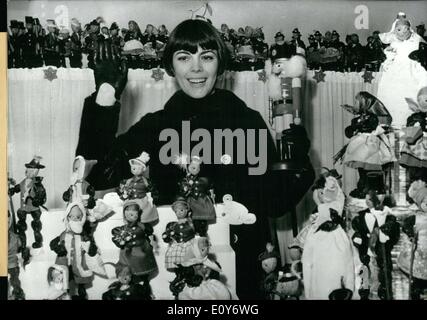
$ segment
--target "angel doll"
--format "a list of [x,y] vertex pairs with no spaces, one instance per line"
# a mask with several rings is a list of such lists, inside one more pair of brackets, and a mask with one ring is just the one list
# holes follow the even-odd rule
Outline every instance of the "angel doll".
[[350,196],[361,199],[365,198],[366,193],[369,188],[368,179],[373,176],[380,177],[381,180],[376,187],[380,193],[385,188],[384,183],[384,178],[387,167],[396,161],[393,148],[386,133],[390,131],[390,125],[392,121],[392,117],[385,106],[373,95],[364,91],[360,91],[355,98],[356,106],[343,105],[345,109],[357,116],[352,119],[350,126],[346,127],[345,134],[351,140],[334,157],[334,163],[341,159],[345,165],[358,170],[359,174],[359,179],[356,189],[350,192]]
[[416,102],[409,98],[406,99],[409,107],[414,113],[408,117],[405,130],[405,142],[401,150],[400,165],[405,168],[408,169],[409,173],[410,182],[414,181],[419,178],[423,178],[427,182],[427,87],[423,87],[418,93]]
[[411,112],[404,98],[410,98],[415,99],[420,88],[427,85],[427,72],[419,62],[410,59],[409,55],[419,48],[419,43],[424,41],[418,34],[411,29],[411,24],[404,13],[400,13],[394,22],[390,32],[379,34],[380,40],[384,43],[389,45],[384,51],[386,55],[386,59],[383,63],[380,70],[383,74],[379,80],[377,97],[382,101],[393,117],[393,126],[399,129],[406,125],[406,119],[410,116]]

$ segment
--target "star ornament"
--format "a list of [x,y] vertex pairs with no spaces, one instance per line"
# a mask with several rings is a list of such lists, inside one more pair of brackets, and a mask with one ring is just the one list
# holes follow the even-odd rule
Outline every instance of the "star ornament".
[[265,70],[261,70],[263,71],[258,72],[258,81],[261,81],[265,83],[267,80],[267,76]]
[[50,81],[54,81],[53,80],[58,78],[57,75],[57,69],[55,69],[51,67],[48,68],[43,70],[44,72],[44,78]]
[[364,83],[371,83],[374,78],[372,74],[374,72],[370,71],[365,71],[363,75],[362,76],[363,80],[364,78]]
[[153,69],[152,72],[151,78],[155,79],[156,82],[159,81],[163,80],[165,71],[164,73],[160,68],[156,68],[158,69]]
[[325,82],[325,79],[324,81],[326,74],[321,70],[317,71],[315,71],[315,76],[314,74],[313,79],[315,79],[317,83],[322,82],[322,81]]

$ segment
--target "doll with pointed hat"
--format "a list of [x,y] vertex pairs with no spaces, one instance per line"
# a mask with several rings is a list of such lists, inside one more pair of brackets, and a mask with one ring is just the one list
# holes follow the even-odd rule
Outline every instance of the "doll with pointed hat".
[[414,200],[418,208],[415,213],[404,219],[402,230],[408,237],[403,238],[403,245],[397,261],[398,267],[408,275],[412,275],[411,291],[410,294],[412,299],[419,300],[424,289],[426,289],[427,273],[427,183],[422,180],[416,180],[411,185],[408,191],[408,195]]
[[279,268],[278,263],[280,260],[280,256],[271,243],[267,243],[265,251],[261,253],[258,257],[258,261],[261,262],[261,266],[264,272],[264,275],[261,284],[261,290],[266,300],[274,300],[274,292],[277,284]]
[[34,242],[31,246],[35,249],[41,248],[43,244],[43,237],[41,232],[42,228],[42,223],[40,219],[42,213],[40,208],[46,203],[46,191],[42,183],[43,177],[38,176],[39,170],[45,168],[45,166],[41,164],[41,156],[35,156],[30,162],[25,164],[26,169],[25,174],[26,177],[18,184],[9,188],[9,194],[12,195],[16,193],[20,193],[21,201],[20,209],[17,210],[18,221],[16,227],[17,233],[21,240],[24,248],[27,243],[26,235],[27,225],[26,221],[27,215],[31,215],[33,219],[31,226],[34,232]]

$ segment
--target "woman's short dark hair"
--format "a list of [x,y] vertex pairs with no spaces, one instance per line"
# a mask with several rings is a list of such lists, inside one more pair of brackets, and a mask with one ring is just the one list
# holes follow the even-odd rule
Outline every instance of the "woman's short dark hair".
[[198,46],[205,50],[216,50],[217,52],[219,63],[217,75],[221,75],[225,71],[228,59],[228,50],[219,33],[210,23],[202,20],[195,19],[193,20],[186,20],[180,23],[171,33],[167,44],[164,51],[163,58],[164,66],[166,71],[170,76],[174,76],[173,63],[173,55],[176,51],[183,50],[188,51],[193,54],[197,52]]

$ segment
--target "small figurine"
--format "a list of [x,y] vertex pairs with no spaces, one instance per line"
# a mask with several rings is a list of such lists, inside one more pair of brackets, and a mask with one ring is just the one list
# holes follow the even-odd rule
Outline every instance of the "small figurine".
[[21,286],[21,283],[19,277],[20,270],[19,266],[18,253],[21,252],[22,254],[24,269],[26,264],[29,262],[30,256],[29,248],[22,247],[22,244],[19,237],[15,233],[13,229],[13,219],[9,210],[8,211],[8,274],[10,277],[8,283],[11,290],[8,300],[25,300],[25,294]]
[[56,264],[48,268],[48,273],[47,278],[49,286],[47,300],[71,300],[71,299],[68,293],[69,285],[69,280],[68,267],[63,265],[56,265]]
[[39,170],[46,167],[39,162],[43,159],[39,156],[35,156],[29,163],[25,164],[26,169],[25,174],[26,178],[20,183],[8,189],[10,195],[20,192],[21,200],[21,206],[17,213],[18,219],[17,226],[17,233],[20,238],[23,247],[26,247],[27,241],[25,231],[27,230],[27,226],[26,222],[27,214],[31,214],[33,221],[31,222],[31,226],[34,232],[34,238],[35,240],[32,246],[35,250],[43,246],[43,237],[41,233],[42,227],[42,223],[40,219],[42,213],[40,208],[46,203],[46,191],[42,183],[43,177],[38,176]]
[[74,159],[73,166],[73,170],[70,182],[70,186],[67,191],[64,192],[63,196],[63,200],[68,203],[76,201],[79,199],[84,202],[87,209],[92,209],[96,206],[95,195],[95,189],[85,180],[89,173],[92,168],[97,162],[96,160],[85,160],[83,156],[78,156]]
[[176,271],[179,264],[181,264],[184,257],[185,249],[188,244],[186,243],[195,237],[195,232],[193,223],[189,213],[189,206],[186,200],[179,196],[172,205],[172,208],[178,219],[178,221],[173,221],[168,223],[165,231],[162,236],[164,242],[169,243],[165,256],[165,266],[168,271]]
[[417,102],[410,98],[406,98],[409,107],[414,113],[407,118],[406,128],[403,129],[405,133],[405,143],[402,147],[400,154],[401,156],[399,161],[401,166],[409,170],[409,182],[411,183],[419,178],[423,177],[426,182],[427,180],[427,87],[422,87],[418,93],[417,98]]
[[94,272],[104,277],[106,275],[93,235],[92,225],[87,218],[86,210],[82,202],[73,202],[67,206],[65,214],[65,231],[55,238],[50,243],[50,247],[57,255],[55,263],[58,265],[62,265],[70,268],[70,284],[71,296],[80,299],[87,299],[86,286],[92,284]]
[[128,266],[123,267],[116,267],[116,272],[118,280],[110,285],[107,290],[102,296],[102,300],[152,300],[151,289],[147,281],[142,284],[135,282],[131,268]]
[[[192,213],[192,218],[196,232],[200,236],[207,236],[208,224],[215,222],[216,218],[214,203],[210,196],[210,187],[209,180],[204,177],[199,177],[202,162],[200,158],[194,155],[187,166],[186,161],[183,163],[178,163],[186,170],[186,174],[179,185],[179,196],[186,198]],[[183,157],[187,157],[184,154]]]
[[171,290],[178,300],[230,300],[234,298],[225,284],[220,281],[221,268],[218,263],[213,261],[208,257],[209,249],[209,242],[207,238],[203,237],[197,237],[191,240],[192,245],[186,248],[184,259],[181,266],[182,270],[179,272],[183,275],[181,279],[175,279],[170,285]]
[[[390,196],[379,196],[375,190],[369,190],[366,196],[366,202],[368,209],[360,211],[356,217],[352,220],[352,226],[354,233],[352,238],[354,246],[357,248],[360,260],[362,264],[370,269],[370,283],[369,288],[374,292],[378,289],[378,296],[382,299],[392,299],[392,266],[391,253],[392,249],[399,239],[400,235],[400,227],[396,219],[391,213],[391,208],[394,204]],[[361,298],[369,297],[369,292],[363,292]],[[376,263],[378,268],[374,267]]]
[[150,159],[149,153],[142,152],[140,156],[137,158],[129,160],[131,170],[133,177],[121,182],[117,192],[122,200],[124,201],[128,199],[136,199],[136,198],[144,200],[144,206],[140,208],[143,210],[141,218],[144,222],[152,222],[158,219],[158,212],[156,207],[153,203],[153,200],[151,196],[151,192],[154,191],[150,182],[144,175],[147,170],[147,164]]
[[351,122],[350,126],[346,127],[345,134],[350,140],[334,157],[334,163],[341,159],[345,165],[358,170],[359,174],[359,180],[357,184],[357,188],[350,192],[350,196],[355,198],[364,199],[367,191],[370,187],[368,182],[370,176],[378,176],[383,180],[377,187],[379,192],[382,193],[385,187],[385,169],[396,161],[392,147],[387,134],[390,130],[392,118],[383,104],[373,95],[365,91],[361,91],[355,96],[356,106],[343,105],[342,107],[356,116]]
[[409,196],[414,200],[418,207],[418,209],[414,215],[411,215],[404,220],[402,230],[408,237],[404,240],[400,254],[397,261],[399,268],[409,275],[410,281],[410,299],[415,300],[420,300],[422,292],[426,289],[427,273],[427,188],[426,181],[418,180],[412,183],[408,192]]
[[271,243],[267,243],[266,247],[266,251],[259,255],[258,259],[261,263],[262,269],[264,270],[264,274],[263,279],[261,285],[261,290],[266,300],[274,300],[275,295],[274,293],[276,286],[278,278],[278,261],[280,257],[279,253],[275,251]]
[[125,201],[123,205],[123,213],[125,225],[112,229],[112,240],[117,247],[120,248],[120,252],[118,264],[124,266],[130,267],[134,276],[135,282],[141,282],[148,283],[149,277],[158,271],[158,267],[154,255],[150,237],[153,233],[153,229],[150,224],[141,222],[143,204],[141,199],[131,199]]

